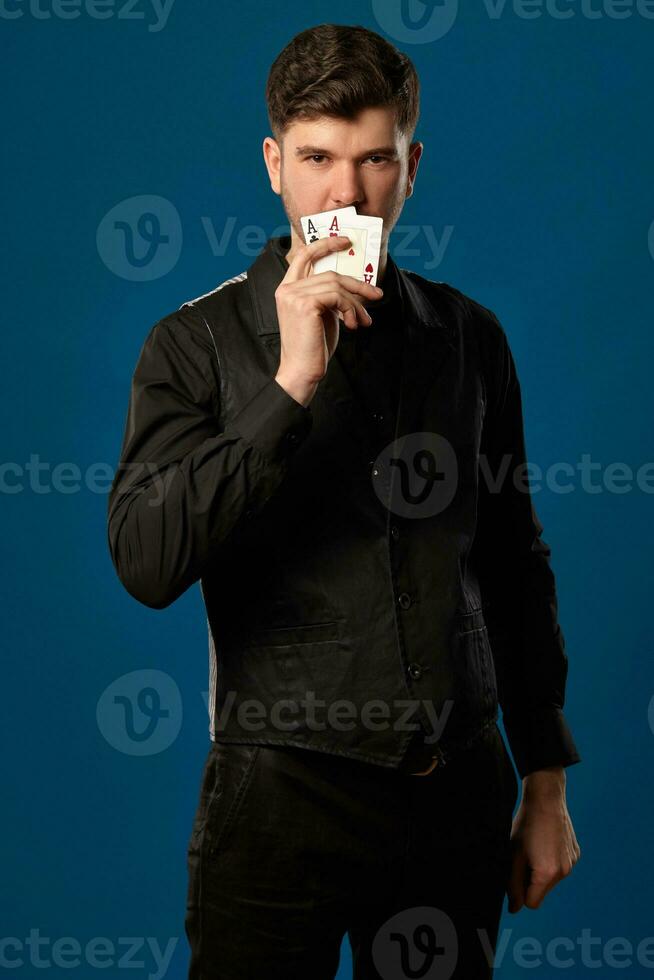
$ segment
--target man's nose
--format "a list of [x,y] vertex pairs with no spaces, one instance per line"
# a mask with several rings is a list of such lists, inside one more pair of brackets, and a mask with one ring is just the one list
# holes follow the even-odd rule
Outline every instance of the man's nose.
[[364,197],[362,188],[360,175],[355,167],[342,167],[338,172],[333,174],[332,191],[332,196],[333,206],[338,208],[350,206],[357,206],[362,202]]

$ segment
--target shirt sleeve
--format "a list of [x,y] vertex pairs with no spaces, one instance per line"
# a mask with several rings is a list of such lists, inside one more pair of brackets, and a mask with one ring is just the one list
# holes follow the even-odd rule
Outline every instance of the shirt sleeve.
[[480,452],[478,519],[474,550],[485,616],[497,675],[499,699],[508,740],[520,776],[550,766],[567,766],[582,761],[563,713],[568,664],[563,633],[559,624],[555,577],[551,565],[551,549],[541,536],[543,529],[535,510],[527,478],[521,390],[514,361],[504,330],[493,313],[491,333],[497,339],[491,374],[487,381],[487,401]]
[[222,543],[238,524],[254,516],[283,482],[291,457],[313,427],[311,409],[296,400],[271,377],[222,429],[219,423],[220,367],[215,351],[199,339],[206,327],[191,310],[174,313],[154,326],[144,342],[133,376],[120,459],[109,493],[107,534],[110,554],[119,578],[131,596],[155,610],[168,606],[203,575],[203,571],[216,556]]

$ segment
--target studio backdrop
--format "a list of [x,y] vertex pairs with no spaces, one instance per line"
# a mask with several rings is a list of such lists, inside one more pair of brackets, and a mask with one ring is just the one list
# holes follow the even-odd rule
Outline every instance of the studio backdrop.
[[[115,573],[107,542],[107,500],[124,432],[132,373],[148,332],[162,317],[248,269],[271,236],[288,234],[288,220],[266,174],[261,143],[270,133],[263,90],[271,62],[296,33],[319,23],[359,24],[377,32],[411,57],[421,78],[421,108],[415,138],[425,144],[415,186],[390,237],[389,250],[398,266],[461,290],[497,314],[511,344],[521,382],[531,490],[552,556],[569,667],[565,710],[583,760],[566,771],[568,802],[583,857],[539,909],[502,915],[496,964],[501,977],[654,977],[653,854],[654,677],[651,606],[654,485],[652,410],[654,227],[652,92],[654,87],[654,3],[650,0],[384,0],[274,4],[260,0],[4,0],[0,5],[3,93],[3,392],[6,410],[0,479],[3,515],[3,872],[0,967],[7,976],[185,978],[190,954],[184,932],[187,848],[209,739],[209,656],[206,614],[197,582],[165,610],[149,608],[129,595]],[[351,949],[344,939],[338,977],[351,977]]]

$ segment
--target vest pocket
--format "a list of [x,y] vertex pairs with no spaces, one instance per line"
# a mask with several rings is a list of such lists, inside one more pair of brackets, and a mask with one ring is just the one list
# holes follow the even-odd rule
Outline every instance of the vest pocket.
[[248,646],[263,646],[267,647],[297,645],[335,640],[340,638],[340,621],[332,621],[288,626],[272,627],[258,630],[248,638]]

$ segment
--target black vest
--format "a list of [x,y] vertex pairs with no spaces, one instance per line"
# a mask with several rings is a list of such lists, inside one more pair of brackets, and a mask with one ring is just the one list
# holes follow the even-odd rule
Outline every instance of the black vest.
[[[126,589],[149,606],[163,608],[199,579],[207,611],[210,653],[209,713],[211,739],[309,748],[394,767],[424,739],[424,758],[448,759],[497,721],[499,692],[507,734],[520,772],[579,759],[561,712],[567,666],[547,548],[530,498],[508,477],[499,492],[488,492],[480,478],[480,453],[495,473],[505,452],[517,467],[525,459],[519,387],[504,330],[491,312],[453,288],[399,268],[389,255],[385,280],[397,286],[393,318],[385,324],[391,355],[377,385],[353,373],[374,349],[374,325],[348,337],[341,323],[339,345],[309,407],[300,406],[274,379],[281,353],[274,292],[285,273],[290,237],[272,238],[249,269],[161,320],[147,338],[135,373],[123,451],[109,501],[109,538],[113,560]],[[130,476],[128,469],[146,461],[159,467],[170,487],[159,508],[146,506],[154,491],[149,473]],[[395,377],[399,404],[395,407],[391,389]]]

